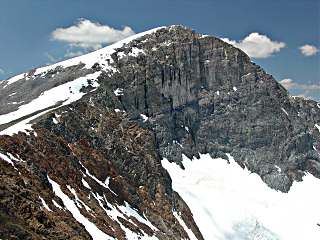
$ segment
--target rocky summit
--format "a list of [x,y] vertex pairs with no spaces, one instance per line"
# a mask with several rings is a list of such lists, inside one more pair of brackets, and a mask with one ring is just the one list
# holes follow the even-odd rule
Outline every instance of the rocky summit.
[[228,161],[231,154],[239,166],[259,176],[268,187],[284,193],[289,192],[293,182],[302,181],[307,172],[320,179],[320,103],[291,96],[274,78],[250,60],[245,53],[216,37],[202,35],[184,26],[171,26],[154,29],[134,36],[92,53],[49,66],[30,71],[0,82],[0,179],[0,239],[205,239],[187,203],[172,187],[172,179],[160,160],[166,159],[184,169],[183,158],[196,159],[205,154],[209,154],[213,161],[219,157]]

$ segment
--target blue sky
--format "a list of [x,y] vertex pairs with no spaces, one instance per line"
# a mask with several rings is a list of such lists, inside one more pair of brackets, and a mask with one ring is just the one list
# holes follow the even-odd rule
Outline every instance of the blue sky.
[[[0,0],[0,79],[4,79],[31,69],[67,59],[68,57],[87,52],[110,44],[104,37],[110,41],[132,34],[148,30],[156,27],[177,24],[187,26],[199,33],[213,35],[222,38],[247,52],[253,61],[258,64],[285,86],[295,96],[302,96],[320,101],[319,44],[319,25],[320,20],[319,7],[319,0],[211,0],[178,0],[174,1],[158,0],[114,1],[92,0],[88,1],[80,0],[27,0]],[[92,31],[86,35],[87,39],[83,35],[85,22]],[[88,41],[91,33],[96,42]]]

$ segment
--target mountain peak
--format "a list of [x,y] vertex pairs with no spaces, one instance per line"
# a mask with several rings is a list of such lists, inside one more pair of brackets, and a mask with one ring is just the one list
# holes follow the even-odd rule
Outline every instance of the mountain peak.
[[[46,67],[35,69],[0,83],[1,125],[0,149],[3,168],[14,177],[4,179],[11,186],[15,186],[16,180],[27,186],[31,182],[35,188],[30,187],[27,192],[37,204],[26,214],[18,204],[16,208],[18,213],[1,213],[8,219],[14,214],[13,222],[18,221],[24,229],[30,229],[40,222],[46,230],[40,234],[49,238],[55,229],[66,239],[65,232],[74,237],[89,238],[91,222],[103,234],[119,239],[142,236],[146,238],[173,239],[189,238],[204,239],[201,228],[195,220],[187,204],[173,188],[172,178],[161,164],[175,163],[182,169],[187,168],[185,158],[202,161],[203,157],[234,164],[260,177],[270,188],[287,193],[294,182],[301,181],[308,172],[319,179],[320,173],[320,133],[317,128],[320,124],[320,109],[316,102],[292,98],[288,92],[259,66],[253,63],[245,53],[215,37],[202,35],[185,26],[174,25],[158,28],[136,35],[94,52]],[[21,187],[5,189],[6,196],[22,191]],[[55,222],[58,216],[73,222],[69,227],[66,220],[60,225]],[[29,214],[35,221],[29,224],[22,221]],[[261,226],[260,231],[266,236],[275,236]],[[73,215],[68,217],[60,209],[67,209]]]

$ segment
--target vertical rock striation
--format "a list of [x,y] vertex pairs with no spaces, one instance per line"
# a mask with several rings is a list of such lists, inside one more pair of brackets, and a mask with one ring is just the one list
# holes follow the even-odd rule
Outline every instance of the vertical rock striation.
[[[285,192],[290,189],[292,181],[301,179],[304,171],[309,171],[319,178],[319,132],[314,124],[319,124],[320,108],[316,102],[291,97],[284,88],[262,69],[251,61],[245,53],[215,37],[201,35],[188,28],[180,26],[172,26],[158,31],[147,41],[142,37],[120,48],[113,54],[114,62],[113,67],[117,69],[116,74],[101,76],[107,89],[123,89],[122,94],[116,99],[112,96],[114,107],[124,110],[143,127],[155,133],[159,155],[175,162],[181,163],[181,152],[190,158],[198,157],[198,153],[209,153],[214,157],[224,157],[226,153],[232,153],[240,165],[260,175],[270,187]],[[135,47],[141,52],[136,57],[129,54]],[[143,115],[149,117],[146,122],[142,117]],[[280,173],[277,167],[282,168]]]

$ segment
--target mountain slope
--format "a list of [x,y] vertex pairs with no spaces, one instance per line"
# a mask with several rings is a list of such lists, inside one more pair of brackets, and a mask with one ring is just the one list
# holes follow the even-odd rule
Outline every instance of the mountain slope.
[[[137,239],[141,238],[175,239],[190,238],[203,239],[203,227],[193,217],[196,208],[188,206],[172,186],[174,175],[170,176],[162,165],[161,158],[178,164],[182,169],[186,167],[183,155],[191,159],[207,154],[214,158],[221,157],[230,162],[229,153],[241,167],[259,175],[270,188],[287,193],[294,181],[301,181],[307,171],[319,179],[320,173],[319,153],[320,145],[320,103],[291,97],[286,90],[261,68],[250,61],[245,53],[215,37],[202,35],[182,26],[169,26],[151,30],[92,53],[50,66],[29,71],[0,83],[1,125],[0,149],[2,181],[6,183],[1,190],[1,214],[6,221],[1,222],[0,237],[7,238],[11,235],[19,238],[36,239],[41,237],[63,239],[70,238],[99,239],[106,234],[106,239]],[[273,229],[267,231],[263,227],[256,234],[267,238]]]

